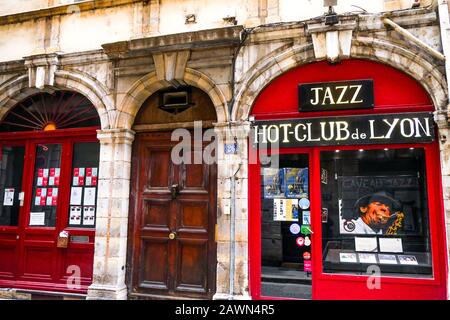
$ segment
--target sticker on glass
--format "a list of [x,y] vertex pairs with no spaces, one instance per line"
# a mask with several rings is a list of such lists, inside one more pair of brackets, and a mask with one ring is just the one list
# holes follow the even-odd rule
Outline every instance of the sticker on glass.
[[308,209],[310,207],[310,203],[309,199],[305,198],[303,198],[299,200],[299,207],[304,210]]
[[290,225],[290,232],[295,235],[299,234],[300,230],[301,229],[299,224],[295,223],[294,223]]

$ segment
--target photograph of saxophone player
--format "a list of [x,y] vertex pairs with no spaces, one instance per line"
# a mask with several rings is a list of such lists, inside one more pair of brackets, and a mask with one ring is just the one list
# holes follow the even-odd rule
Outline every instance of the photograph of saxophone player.
[[345,220],[343,226],[346,232],[357,234],[378,234],[395,235],[403,226],[404,214],[401,210],[402,204],[391,196],[391,195],[384,191],[380,191],[360,198],[355,202],[353,210],[355,215],[353,220]]

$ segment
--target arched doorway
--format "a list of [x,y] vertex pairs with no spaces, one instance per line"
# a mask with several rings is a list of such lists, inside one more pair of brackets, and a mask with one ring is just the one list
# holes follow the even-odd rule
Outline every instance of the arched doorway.
[[[215,292],[216,256],[215,230],[217,209],[216,202],[217,170],[215,162],[210,164],[206,163],[203,158],[204,150],[210,142],[203,140],[204,130],[212,127],[212,123],[216,120],[214,105],[206,93],[194,87],[182,87],[175,89],[161,90],[149,97],[145,102],[137,115],[133,129],[137,132],[133,148],[132,165],[132,181],[130,203],[128,262],[129,268],[127,276],[130,297],[159,298],[171,298],[182,297],[211,299]],[[173,130],[181,128],[184,141],[191,146],[175,154],[184,158],[180,161],[174,159],[174,151],[179,142],[179,137],[172,139]],[[200,126],[192,130],[195,121],[202,121]]]
[[8,111],[0,123],[0,286],[4,287],[39,290],[84,293],[92,281],[99,154],[99,144],[96,138],[96,130],[100,128],[100,120],[95,108],[89,100],[76,92],[66,91],[55,91],[35,94],[20,102]]
[[253,103],[251,114],[255,119],[253,123],[252,151],[264,149],[271,143],[270,152],[278,162],[276,167],[258,159],[249,165],[249,202],[250,282],[252,298],[261,299],[269,297],[307,299],[445,299],[447,294],[447,266],[439,150],[439,144],[433,120],[433,100],[419,82],[402,72],[387,65],[367,60],[349,59],[337,64],[322,62],[311,63],[291,69],[275,79],[264,88]]

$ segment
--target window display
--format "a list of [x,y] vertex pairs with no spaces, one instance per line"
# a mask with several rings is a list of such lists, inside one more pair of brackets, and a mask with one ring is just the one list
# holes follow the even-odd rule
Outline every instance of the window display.
[[[20,206],[19,195],[22,189],[22,181],[25,151],[25,147],[21,146],[5,146],[0,149],[0,226],[17,226],[19,217]],[[16,168],[21,170],[13,170]]]
[[39,144],[37,147],[36,154],[33,190],[33,200],[31,204],[30,217],[29,226],[54,227],[56,222],[59,184],[62,148],[62,144]]
[[87,142],[85,143],[76,143],[74,146],[73,166],[71,184],[69,214],[69,226],[86,227],[91,228],[95,226],[95,220],[97,193],[99,154],[99,147],[98,143]]
[[407,148],[401,149],[334,151],[321,151],[321,169],[328,172],[327,184],[321,181],[322,213],[327,212],[327,219],[322,219],[322,224],[324,259],[323,264],[324,272],[334,273],[338,272],[365,273],[369,265],[379,265],[383,275],[428,276],[432,274],[426,179],[424,150],[420,148]]
[[296,154],[294,155],[280,155],[280,168],[261,168],[261,208],[262,226],[261,235],[262,239],[261,262],[262,266],[261,271],[261,295],[266,296],[301,298],[311,298],[311,274],[312,270],[311,253],[310,227],[309,174],[308,154]]

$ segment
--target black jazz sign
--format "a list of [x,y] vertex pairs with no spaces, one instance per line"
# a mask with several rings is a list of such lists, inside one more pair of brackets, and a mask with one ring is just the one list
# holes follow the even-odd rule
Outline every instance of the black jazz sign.
[[321,146],[340,145],[386,144],[397,143],[419,143],[432,142],[434,138],[434,125],[432,113],[428,112],[421,112],[417,113],[394,114],[316,118],[275,121],[257,121],[252,124],[252,131],[251,135],[252,143],[261,147],[268,145],[283,147]]
[[346,81],[336,82],[318,83],[300,84],[298,88],[299,100],[299,111],[325,111],[351,109],[359,109],[374,108],[373,80],[357,80],[355,81]]

